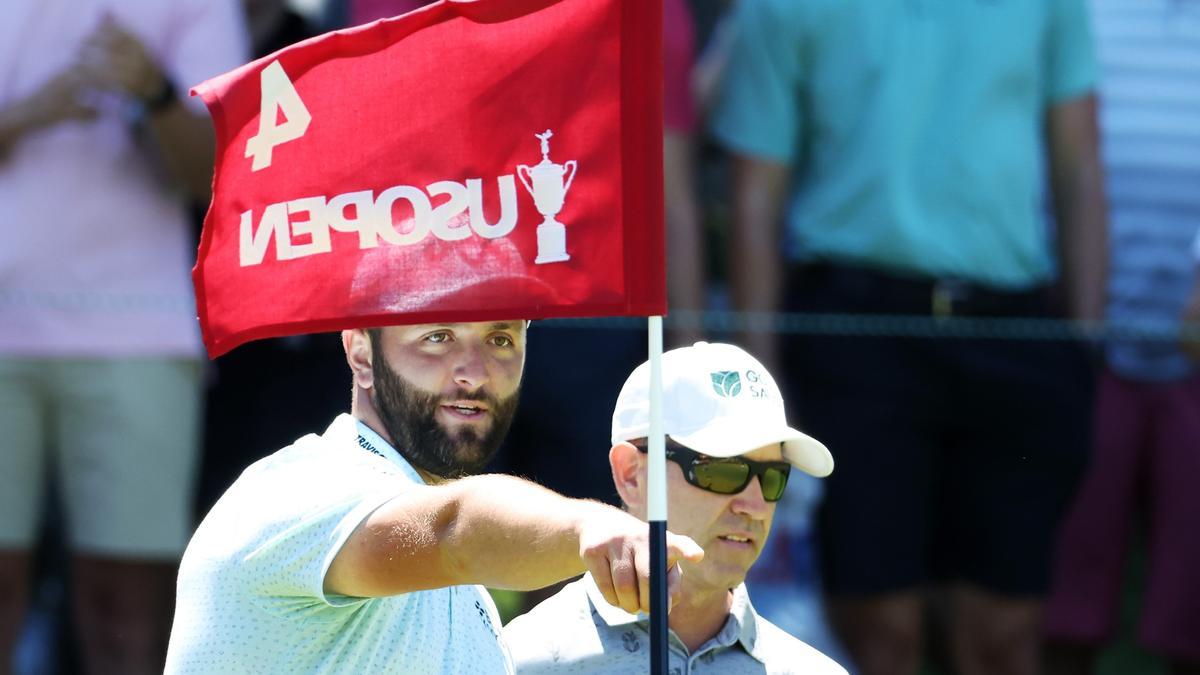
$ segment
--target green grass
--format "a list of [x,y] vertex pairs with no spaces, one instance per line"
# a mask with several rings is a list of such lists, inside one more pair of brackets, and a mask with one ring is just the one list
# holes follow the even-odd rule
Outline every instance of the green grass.
[[514,591],[488,588],[488,590],[492,597],[499,611],[501,619],[503,625],[505,625],[523,609],[523,598],[524,594],[518,591]]

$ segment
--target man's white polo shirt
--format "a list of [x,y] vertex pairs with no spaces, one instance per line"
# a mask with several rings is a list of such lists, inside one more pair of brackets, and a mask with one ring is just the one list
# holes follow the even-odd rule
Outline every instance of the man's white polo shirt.
[[499,618],[493,602],[482,586],[460,586],[374,599],[327,595],[322,591],[325,574],[340,548],[361,521],[374,510],[422,480],[412,466],[374,432],[347,414],[338,416],[322,436],[309,435],[249,467],[214,506],[194,535],[181,561],[176,610],[166,668],[168,673],[421,673],[512,673],[511,661],[498,636]]
[[[607,603],[589,573],[509,624],[502,630],[517,670],[521,674],[556,673],[622,675],[648,673],[650,648],[649,619],[645,614],[633,615]],[[691,653],[672,631],[669,635],[669,675],[688,675],[699,673],[730,675],[749,674],[846,675],[846,670],[824,655],[765,620],[754,611],[744,585],[735,588],[730,616],[716,636]]]

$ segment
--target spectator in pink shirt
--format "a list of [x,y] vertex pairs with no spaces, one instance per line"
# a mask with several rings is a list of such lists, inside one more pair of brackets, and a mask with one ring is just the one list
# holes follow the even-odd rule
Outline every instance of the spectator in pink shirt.
[[198,437],[200,347],[188,271],[194,250],[185,197],[207,200],[213,156],[212,129],[201,104],[187,100],[188,87],[245,61],[244,30],[234,0],[4,0],[0,8],[0,263],[0,485],[0,661],[5,671],[28,603],[31,560],[48,466],[56,469],[71,552],[72,614],[81,639],[83,670],[96,673],[162,672],[176,563],[191,530],[190,496]]

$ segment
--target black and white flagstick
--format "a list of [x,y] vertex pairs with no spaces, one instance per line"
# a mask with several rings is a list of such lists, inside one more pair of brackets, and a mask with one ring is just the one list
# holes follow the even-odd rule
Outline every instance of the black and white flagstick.
[[650,379],[649,399],[648,466],[648,501],[647,518],[649,523],[651,603],[650,621],[651,625],[651,675],[665,675],[668,671],[668,604],[666,544],[667,516],[667,495],[665,445],[662,421],[662,374],[663,324],[661,315],[648,318]]

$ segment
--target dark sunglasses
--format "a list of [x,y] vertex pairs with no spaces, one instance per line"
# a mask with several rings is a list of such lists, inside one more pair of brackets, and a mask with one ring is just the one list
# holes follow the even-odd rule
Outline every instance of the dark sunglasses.
[[[668,438],[666,442],[665,454],[667,459],[679,465],[683,471],[684,478],[691,485],[710,492],[726,495],[741,493],[754,477],[758,476],[764,500],[768,502],[778,502],[783,496],[792,465],[784,461],[756,461],[741,457],[717,458],[699,453]],[[644,445],[634,445],[639,451],[646,453],[649,449]]]

